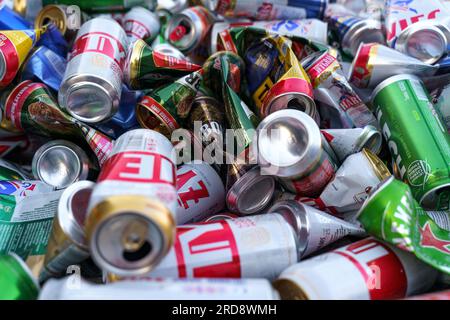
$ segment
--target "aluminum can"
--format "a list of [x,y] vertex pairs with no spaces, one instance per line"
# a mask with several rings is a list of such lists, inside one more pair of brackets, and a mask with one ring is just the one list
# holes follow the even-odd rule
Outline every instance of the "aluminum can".
[[249,26],[263,29],[271,33],[288,36],[294,36],[306,38],[310,40],[323,43],[327,43],[328,27],[326,23],[316,19],[292,19],[290,20],[260,21],[252,21],[248,20],[233,22],[218,22],[214,24],[211,30],[211,52],[212,54],[218,51],[217,42],[217,37],[230,37],[229,29],[236,27],[245,27]]
[[377,43],[362,43],[358,49],[349,71],[348,78],[351,84],[361,88],[375,88],[379,83],[392,76],[399,74],[412,74],[421,77],[431,77],[437,72],[438,67],[427,64],[413,57],[404,54],[398,51]]
[[240,164],[235,162],[228,165],[227,169],[226,190],[227,190],[226,199],[227,208],[232,212],[244,215],[254,214],[262,211],[268,206],[272,198],[275,188],[276,183],[273,176],[261,174],[260,166],[248,164]]
[[172,16],[168,23],[165,33],[165,38],[168,39],[169,44],[174,46],[184,53],[190,53],[201,45],[202,41],[206,39],[212,25],[214,18],[206,8],[201,6],[196,6],[185,9],[179,13]]
[[78,264],[89,257],[89,251],[84,229],[84,222],[87,211],[88,201],[95,183],[90,181],[79,181],[72,184],[64,190],[59,201],[57,213],[54,219],[45,257],[44,267],[39,276],[39,281],[42,283],[52,277],[57,277],[65,274],[69,266]]
[[382,26],[380,21],[353,16],[334,16],[329,19],[331,24],[331,28],[337,33],[337,36],[341,43],[342,50],[347,54],[353,56],[355,55],[361,43],[385,43],[385,38],[382,30]]
[[337,59],[329,52],[325,52],[311,55],[302,61],[302,65],[304,66],[313,85],[315,98],[318,102],[320,115],[323,128],[343,128],[364,127],[368,125],[377,125],[376,119],[372,113],[352,88],[344,76],[342,68]]
[[17,12],[24,12],[28,7],[38,6],[36,5],[45,6],[50,4],[73,5],[74,3],[77,5],[84,11],[92,13],[105,12],[114,12],[123,11],[132,7],[140,5],[147,5],[153,8],[155,1],[153,0],[75,0],[77,1],[71,0],[15,0],[15,5],[14,7]]
[[177,59],[186,60],[186,56],[183,53],[173,46],[167,43],[161,43],[157,44],[153,44],[152,47],[153,50],[160,53],[164,55],[171,56],[177,58]]
[[224,212],[226,213],[221,213],[214,215],[211,216],[205,219],[203,222],[215,222],[230,219],[234,219],[240,217],[237,215],[232,213],[228,213]]
[[164,10],[171,11],[169,12],[177,13],[187,8],[188,8],[191,3],[191,1],[194,5],[196,1],[182,0],[158,0],[157,11]]
[[293,199],[345,219],[345,213],[353,212],[359,210],[369,195],[371,190],[375,188],[378,184],[391,175],[388,169],[378,157],[367,149],[365,149],[361,152],[350,155],[342,164],[337,171],[335,176],[327,185],[318,198],[301,197],[297,195],[286,193],[280,194],[280,199]]
[[60,56],[53,51],[44,46],[40,46],[33,50],[23,65],[20,73],[22,81],[29,80],[42,82],[48,87],[56,92],[59,90],[67,64],[66,59]]
[[380,131],[376,127],[368,125],[363,128],[343,129],[329,129],[321,130],[323,135],[333,150],[340,162],[344,162],[347,157],[363,150],[364,148],[369,150],[375,154],[380,154],[382,143],[382,136]]
[[[178,226],[176,238],[174,246],[159,266],[148,274],[152,277],[187,278],[261,278],[274,279],[286,268],[299,260],[298,237],[293,226],[281,214],[265,214],[213,222]],[[260,261],[266,261],[262,265]]]
[[[83,280],[79,280],[69,277],[59,280],[54,279],[47,282],[40,292],[39,300],[158,300],[268,300],[279,300],[279,296],[268,281],[264,279],[169,279],[133,278],[104,285],[95,285]],[[73,287],[75,281],[80,281],[79,287]]]
[[272,0],[268,1],[264,0],[238,0],[234,1],[226,0],[205,0],[205,5],[211,10],[217,13],[230,17],[242,17],[253,18],[257,20],[297,19],[308,18],[322,18],[328,4],[328,0]]
[[91,169],[93,168],[87,155],[83,150],[75,144],[71,142],[63,140],[52,140],[39,148],[33,157],[32,166],[33,175],[38,179],[58,189],[62,189],[66,188],[75,182],[81,180],[86,180],[88,177]]
[[295,229],[299,240],[298,245],[299,259],[302,259],[341,239],[346,236],[361,236],[365,235],[364,229],[358,225],[347,222],[309,206],[292,200],[283,200],[276,202],[268,211],[268,213],[277,213],[282,215]]
[[0,271],[1,275],[0,280],[0,286],[2,289],[0,292],[0,300],[34,300],[38,297],[39,291],[39,286],[31,271],[21,258],[12,252],[6,255],[0,255]]
[[176,215],[176,220],[178,225],[184,224],[189,222],[201,220],[224,209],[225,205],[225,189],[222,181],[219,175],[210,165],[205,162],[194,162],[192,163],[187,163],[179,167],[177,171],[177,185],[178,205]]
[[131,43],[139,39],[147,41],[152,41],[158,34],[160,30],[160,24],[158,16],[154,13],[142,7],[134,7],[125,15],[123,25],[125,31],[129,39],[130,44]]
[[20,67],[23,63],[30,52],[46,29],[26,30],[9,30],[0,32],[0,88],[2,89],[9,85],[14,79],[18,72]]
[[133,275],[148,272],[166,255],[173,243],[175,228],[175,215],[177,207],[175,156],[172,145],[169,140],[157,132],[146,129],[137,129],[129,131],[121,136],[115,141],[113,149],[101,172],[90,198],[85,226],[91,255],[94,261],[104,270],[121,275]]
[[337,168],[336,162],[325,148],[330,148],[314,120],[303,112],[296,110],[287,109],[275,112],[264,119],[259,125],[255,135],[253,147],[258,157],[258,162],[261,167],[261,173],[278,176],[285,187],[290,191],[304,196],[313,197],[318,196],[325,186],[333,177]]
[[125,32],[119,24],[111,19],[103,18],[95,18],[83,24],[78,34],[68,58],[67,66],[58,96],[59,105],[75,118],[83,122],[94,123],[109,119],[116,113],[119,106],[122,87],[123,68],[126,57],[128,42]]
[[426,209],[430,210],[437,209],[448,209],[450,193],[450,170],[448,166],[450,159],[450,139],[441,120],[433,108],[429,95],[421,82],[417,77],[410,75],[399,75],[387,79],[374,89],[372,103],[376,110],[376,115],[394,161],[398,169],[401,179],[410,185],[415,199]]
[[339,299],[364,300],[397,299],[424,292],[432,286],[437,276],[437,271],[421,262],[412,255],[372,238],[367,238],[349,245],[304,261],[290,267],[284,271],[274,285],[279,292],[282,299],[332,300]]
[[[447,40],[445,34],[437,25],[436,21],[448,17],[449,11],[440,0],[431,0],[427,1],[413,0],[405,2],[399,2],[395,0],[386,1],[385,27],[389,46],[402,52],[413,56],[424,62],[432,64],[438,60],[446,52]],[[413,25],[418,23],[418,27]]]
[[77,32],[80,28],[83,23],[88,20],[88,16],[80,10],[79,6],[73,5],[68,6],[66,5],[47,5],[40,10],[34,22],[35,28],[41,28],[51,22],[55,24],[64,37],[69,40],[73,40]]

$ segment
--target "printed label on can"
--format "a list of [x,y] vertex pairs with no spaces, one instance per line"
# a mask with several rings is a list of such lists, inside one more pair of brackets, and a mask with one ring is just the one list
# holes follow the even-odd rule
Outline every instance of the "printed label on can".
[[151,31],[142,23],[136,20],[130,19],[129,19],[124,22],[124,31],[125,29],[127,35],[135,37],[137,39],[145,39],[151,36]]
[[0,74],[0,87],[6,86],[13,80],[16,75],[18,71],[20,62],[19,59],[19,55],[16,48],[11,40],[4,34],[0,32],[0,59],[3,59],[4,67],[3,74]]
[[180,128],[180,126],[174,117],[160,104],[155,100],[148,96],[146,96],[138,103],[148,109],[148,111],[152,113],[154,115],[168,128],[172,131],[176,129]]

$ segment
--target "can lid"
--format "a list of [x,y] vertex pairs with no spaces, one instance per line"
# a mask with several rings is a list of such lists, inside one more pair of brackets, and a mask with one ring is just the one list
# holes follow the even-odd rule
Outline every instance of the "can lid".
[[447,39],[444,33],[437,26],[428,24],[430,23],[423,22],[417,23],[411,25],[403,31],[398,37],[395,45],[395,49],[401,52],[418,59],[425,63],[432,64],[438,61],[447,51]]
[[94,82],[78,82],[69,88],[65,96],[63,104],[69,113],[75,118],[81,121],[89,123],[95,123],[100,122],[112,116],[114,107],[114,102],[106,88]]
[[39,29],[51,22],[54,23],[59,30],[64,35],[67,30],[67,26],[66,15],[64,11],[61,6],[55,5],[46,5],[39,13],[35,19],[35,29]]
[[352,26],[347,32],[344,37],[342,41],[342,46],[344,51],[354,56],[355,56],[361,43],[384,43],[385,39],[382,30],[381,22],[377,20],[371,19],[364,19],[357,23]]
[[260,167],[256,166],[248,171],[235,182],[228,191],[226,198],[226,202],[229,209],[234,212],[238,212],[244,215],[253,214],[263,210],[268,205],[272,198],[275,188],[275,181],[273,177],[268,175],[260,175]]
[[79,180],[84,180],[87,178],[89,171],[89,160],[85,152],[75,144],[71,142],[63,140],[55,140],[45,144],[38,149],[33,157],[32,164],[32,170],[35,177],[40,180],[58,189],[63,189],[69,186]]
[[174,15],[170,20],[167,27],[165,36],[169,43],[173,45],[183,52],[188,52],[195,48],[197,44],[201,39],[201,34],[202,30],[197,30],[196,26],[189,16],[186,15],[181,12],[181,13]]
[[175,232],[175,222],[172,214],[167,207],[157,200],[141,196],[111,196],[98,204],[92,209],[86,221],[86,233],[92,258],[105,271],[124,276],[149,273],[166,255],[172,246]]
[[300,176],[310,169],[312,165],[316,163],[320,157],[322,152],[322,141],[320,129],[314,120],[302,111],[291,109],[284,109],[271,114],[265,118],[258,126],[253,145],[258,155],[258,159],[262,173],[288,178]]
[[376,154],[377,154],[381,151],[382,141],[382,136],[379,130],[375,127],[371,125],[366,125],[368,126],[365,126],[361,134],[355,143],[357,146],[357,150],[361,150],[365,148],[371,151]]
[[386,165],[382,162],[382,160],[371,151],[368,149],[364,148],[362,151],[363,154],[372,166],[374,172],[381,182],[382,181],[386,179],[392,175]]
[[95,183],[91,181],[84,180],[75,182],[65,189],[60,198],[58,205],[57,217],[61,227],[68,236],[76,243],[84,248],[87,248],[87,244],[85,235],[84,226],[85,219],[87,212],[88,203]]

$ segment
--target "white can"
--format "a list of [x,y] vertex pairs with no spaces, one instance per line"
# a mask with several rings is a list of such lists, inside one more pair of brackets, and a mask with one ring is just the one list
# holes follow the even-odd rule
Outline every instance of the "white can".
[[125,32],[117,22],[108,18],[94,18],[83,24],[77,35],[76,39],[68,58],[68,62],[58,95],[59,105],[75,118],[83,122],[96,123],[110,118],[118,111],[122,87],[123,67],[125,62],[128,44],[128,40]]
[[184,224],[189,222],[201,220],[220,211],[225,208],[225,189],[222,180],[216,171],[210,165],[204,162],[198,163],[187,163],[178,168],[177,173],[177,184],[178,206],[176,214],[176,220],[178,225]]
[[142,278],[133,280],[132,279],[120,281],[103,285],[92,284],[73,275],[60,280],[53,279],[46,282],[40,293],[39,299],[42,300],[279,300],[279,296],[268,281],[264,279],[161,279]]
[[438,272],[434,269],[419,260],[413,255],[390,246],[372,238],[367,238],[338,249],[301,262],[286,269],[274,284],[283,299],[291,299],[330,300],[338,299],[347,300],[365,300],[396,299],[424,292],[432,286],[436,279]]
[[155,270],[149,274],[153,277],[188,278],[259,278],[274,279],[287,267],[297,262],[299,255],[297,248],[297,237],[292,226],[279,214],[265,214],[207,223],[178,226],[175,245],[167,256]]
[[147,272],[159,262],[169,250],[173,243],[175,228],[175,214],[177,206],[175,156],[171,142],[161,134],[147,129],[137,129],[125,133],[116,140],[112,152],[103,167],[91,196],[88,208],[88,215],[86,219],[86,231],[92,257],[97,264],[103,269],[117,274],[130,275]]
[[131,44],[133,42],[139,39],[145,40],[147,39],[151,40],[155,38],[158,34],[160,30],[160,22],[158,16],[152,12],[142,7],[133,7],[125,16],[122,24]]

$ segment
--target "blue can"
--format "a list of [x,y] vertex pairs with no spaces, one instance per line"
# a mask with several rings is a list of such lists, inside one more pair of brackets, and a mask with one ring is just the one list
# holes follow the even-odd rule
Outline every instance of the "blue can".
[[315,18],[322,19],[324,16],[324,14],[328,5],[329,0],[288,0],[288,6],[299,7],[304,8],[306,12],[306,17],[309,18]]
[[33,29],[33,25],[11,9],[5,5],[5,6],[1,7],[0,10],[0,30],[24,30]]
[[121,135],[126,132],[133,129],[141,128],[137,120],[135,111],[137,103],[143,97],[143,92],[130,90],[126,85],[122,85],[122,91],[119,109],[112,119],[104,123],[94,125],[94,127],[111,138],[116,139]]
[[38,81],[43,83],[56,92],[58,91],[67,65],[66,59],[55,53],[55,52],[44,46],[40,46],[33,50],[24,64],[22,68],[21,81],[27,80]]

